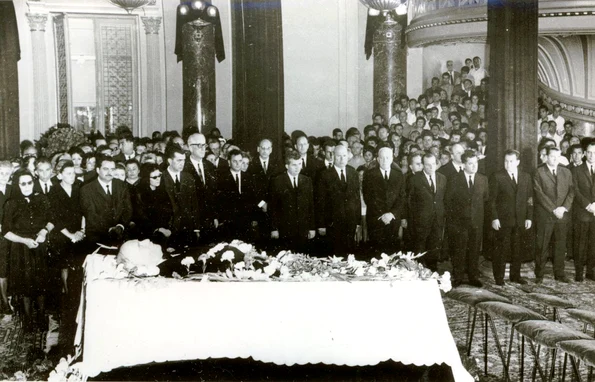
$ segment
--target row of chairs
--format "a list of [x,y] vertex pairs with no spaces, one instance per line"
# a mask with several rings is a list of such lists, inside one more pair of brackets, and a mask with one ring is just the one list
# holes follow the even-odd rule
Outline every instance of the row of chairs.
[[[506,297],[486,290],[468,287],[460,287],[452,290],[447,296],[468,306],[466,337],[466,353],[470,356],[478,315],[483,324],[484,374],[488,374],[488,332],[491,330],[499,357],[502,362],[505,381],[510,381],[510,361],[516,332],[520,340],[520,350],[519,381],[524,381],[524,366],[525,344],[527,340],[534,362],[530,377],[534,382],[538,373],[541,381],[551,381],[555,378],[557,356],[560,352],[564,354],[561,376],[564,382],[566,375],[567,362],[569,357],[572,366],[573,374],[577,380],[581,381],[580,362],[584,363],[588,368],[588,381],[592,381],[595,364],[595,339],[587,334],[588,326],[593,327],[595,337],[595,312],[575,308],[572,303],[558,296],[539,293],[527,293],[527,297],[544,307],[543,315],[525,307],[515,304]],[[573,329],[561,323],[559,310],[564,310],[568,315],[583,323],[583,332]],[[503,320],[510,328],[507,345],[502,343],[494,320]],[[542,348],[546,351],[546,363],[543,367],[540,361]],[[545,317],[551,310],[551,319]],[[551,365],[548,371],[548,364],[551,355]]]

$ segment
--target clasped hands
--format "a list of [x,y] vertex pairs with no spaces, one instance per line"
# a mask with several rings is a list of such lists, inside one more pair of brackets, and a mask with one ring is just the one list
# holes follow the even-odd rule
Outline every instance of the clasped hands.
[[594,202],[590,204],[585,208],[585,209],[590,213],[594,215],[595,215],[595,202]]

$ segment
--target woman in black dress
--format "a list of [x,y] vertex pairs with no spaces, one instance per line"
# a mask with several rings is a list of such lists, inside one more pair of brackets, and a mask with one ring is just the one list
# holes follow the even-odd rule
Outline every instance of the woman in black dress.
[[25,316],[25,329],[30,330],[32,325],[31,314],[31,298],[36,298],[38,305],[38,323],[45,323],[45,295],[48,288],[48,282],[46,237],[53,227],[50,216],[50,206],[47,197],[41,193],[33,193],[34,180],[32,174],[25,170],[19,170],[13,176],[13,181],[18,187],[13,188],[14,193],[5,205],[2,226],[2,232],[10,244],[9,287],[13,296],[22,296]]
[[48,196],[51,208],[51,218],[54,228],[49,236],[49,246],[55,265],[61,270],[62,288],[63,292],[68,294],[68,273],[70,267],[81,267],[83,262],[85,253],[81,253],[80,243],[84,237],[84,220],[80,205],[80,188],[76,178],[76,168],[73,161],[59,161],[56,171],[60,184],[52,189]]
[[141,179],[137,187],[135,187],[133,194],[134,221],[139,229],[141,239],[149,238],[155,243],[165,247],[168,239],[171,234],[171,226],[173,218],[173,208],[167,192],[161,182],[162,173],[157,164],[150,163],[146,163],[142,165],[141,175]]

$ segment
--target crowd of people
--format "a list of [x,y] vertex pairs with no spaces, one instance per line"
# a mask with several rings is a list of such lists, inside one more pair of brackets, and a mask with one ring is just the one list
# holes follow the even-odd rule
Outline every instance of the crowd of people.
[[18,303],[23,309],[26,329],[45,322],[45,297],[52,293],[74,296],[73,310],[80,292],[83,258],[100,244],[116,246],[129,239],[148,239],[162,246],[165,254],[234,239],[246,240],[265,250],[288,249],[320,256],[354,254],[364,259],[401,250],[426,254],[420,259],[430,270],[437,270],[439,260],[451,260],[453,287],[464,283],[480,287],[479,255],[487,244],[484,233],[493,230],[493,276],[497,285],[503,285],[507,258],[511,258],[510,281],[523,284],[519,244],[525,230],[536,228],[535,282],[541,283],[548,254],[553,258],[555,279],[565,282],[564,261],[566,251],[573,254],[577,281],[595,278],[595,189],[592,178],[595,162],[595,143],[574,136],[572,123],[561,117],[558,105],[550,115],[546,105],[539,107],[539,151],[542,164],[533,175],[520,170],[520,153],[509,149],[501,159],[503,168],[487,177],[485,173],[487,87],[489,79],[477,56],[459,71],[454,71],[452,60],[446,63],[447,69],[424,93],[416,97],[401,96],[393,102],[392,115],[374,114],[371,123],[363,128],[333,129],[332,136],[316,137],[297,131],[285,135],[280,148],[264,136],[256,147],[238,147],[232,139],[225,140],[216,127],[204,134],[192,126],[181,131],[154,132],[152,137],[135,137],[127,127],[120,127],[115,135],[91,134],[87,142],[45,158],[31,141],[21,142],[21,157],[0,162],[0,214],[1,218],[0,259],[1,312],[9,314]]

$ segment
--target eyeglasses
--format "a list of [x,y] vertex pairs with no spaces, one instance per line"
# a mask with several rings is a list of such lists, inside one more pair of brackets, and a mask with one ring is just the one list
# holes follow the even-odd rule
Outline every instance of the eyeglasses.
[[152,179],[158,179],[162,177],[162,174],[157,174],[159,175],[151,176],[149,177]]
[[27,182],[20,182],[19,185],[22,186],[28,186],[33,185],[33,181],[29,181]]
[[195,143],[193,144],[189,144],[189,146],[196,146],[196,147],[201,149],[206,147],[206,144],[202,143]]

